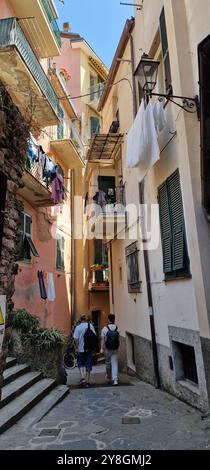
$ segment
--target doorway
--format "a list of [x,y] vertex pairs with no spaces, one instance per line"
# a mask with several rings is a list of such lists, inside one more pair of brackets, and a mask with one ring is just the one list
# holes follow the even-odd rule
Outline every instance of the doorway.
[[101,322],[101,311],[97,310],[93,311],[92,312],[91,317],[94,328],[95,328],[96,334],[98,338],[98,351],[96,352],[99,352],[100,344],[100,340]]

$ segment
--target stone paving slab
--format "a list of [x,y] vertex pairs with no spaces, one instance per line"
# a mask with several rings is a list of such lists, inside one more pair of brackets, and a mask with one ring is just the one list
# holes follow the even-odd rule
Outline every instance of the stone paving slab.
[[[76,389],[70,390],[70,394],[41,421],[33,426],[28,426],[27,416],[0,437],[0,449],[63,450],[151,450],[166,449],[170,450],[181,449],[210,449],[210,419],[202,420],[200,412],[173,397],[149,385],[132,378],[125,377],[124,380],[131,380],[132,386],[104,387],[85,389]],[[139,417],[141,423],[137,424],[129,423],[123,424],[123,416]],[[39,436],[42,430],[57,429],[61,430],[51,435]],[[93,377],[93,382],[97,381],[97,373],[100,377],[104,374],[104,370],[97,369]],[[79,374],[75,370],[75,385]]]

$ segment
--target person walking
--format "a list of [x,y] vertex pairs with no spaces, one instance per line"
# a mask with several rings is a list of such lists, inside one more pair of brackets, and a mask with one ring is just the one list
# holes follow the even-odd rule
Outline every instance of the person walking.
[[112,380],[113,385],[118,385],[118,351],[120,343],[119,338],[119,330],[115,323],[115,314],[108,314],[108,324],[102,329],[101,334],[101,353],[104,353],[105,357],[106,367],[106,379],[110,381]]
[[89,387],[90,385],[90,376],[92,369],[92,354],[96,347],[97,341],[97,337],[93,325],[87,321],[87,317],[83,314],[80,318],[80,324],[76,327],[73,335],[76,345],[76,351],[78,354],[77,362],[81,377],[80,386],[84,386]]

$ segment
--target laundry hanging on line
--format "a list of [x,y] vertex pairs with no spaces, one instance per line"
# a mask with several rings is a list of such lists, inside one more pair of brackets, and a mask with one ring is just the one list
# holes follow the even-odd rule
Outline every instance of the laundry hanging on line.
[[47,295],[44,281],[44,275],[43,271],[38,271],[37,276],[38,276],[40,292],[41,299],[45,300],[47,299]]
[[48,301],[55,301],[56,297],[56,295],[54,281],[53,273],[47,273],[47,282],[48,288],[47,297]]
[[159,100],[158,100],[154,102],[153,109],[154,120],[156,129],[158,133],[162,132],[166,125],[167,124],[165,112],[163,102]]
[[145,110],[144,103],[142,99],[142,101],[139,110],[132,126],[128,134],[127,139],[127,144],[126,167],[131,168],[138,167],[140,172],[140,181],[142,180],[150,167],[154,165],[156,161],[160,158],[160,151],[158,142],[157,137],[157,133],[155,125],[152,100],[150,100]]

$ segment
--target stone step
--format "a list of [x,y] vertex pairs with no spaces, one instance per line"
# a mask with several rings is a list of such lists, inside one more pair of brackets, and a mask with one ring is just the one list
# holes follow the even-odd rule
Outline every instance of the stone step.
[[6,385],[11,382],[17,378],[30,370],[30,368],[28,365],[24,364],[17,364],[5,370],[3,374],[4,380],[3,385]]
[[60,402],[68,395],[70,391],[69,389],[70,388],[65,385],[58,385],[45,397],[26,414],[19,422],[19,424],[25,427],[29,427],[39,422],[45,416]]
[[16,358],[11,357],[7,357],[6,362],[6,369],[7,369],[15,365],[16,365],[17,360],[16,359]]
[[35,384],[11,402],[4,406],[1,411],[0,434],[6,430],[10,427],[29,411],[33,407],[47,395],[48,395],[55,386],[57,382],[53,379],[42,379]]
[[1,408],[6,405],[26,390],[33,385],[39,380],[42,378],[42,374],[39,372],[29,372],[23,375],[22,375],[6,385],[2,388],[2,395],[1,399],[0,408]]

